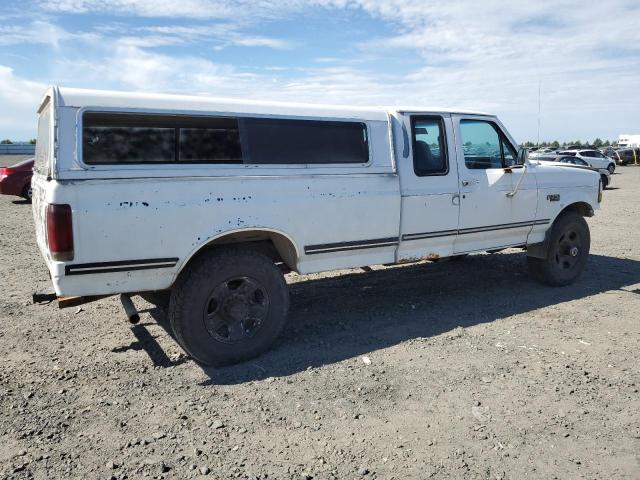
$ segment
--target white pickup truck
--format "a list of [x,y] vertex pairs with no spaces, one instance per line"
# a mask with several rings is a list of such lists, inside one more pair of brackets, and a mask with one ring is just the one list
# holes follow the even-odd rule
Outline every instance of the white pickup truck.
[[175,337],[192,357],[203,364],[218,365],[245,360],[266,350],[285,325],[289,297],[282,271],[310,272],[437,259],[513,247],[525,248],[531,273],[551,286],[572,283],[584,268],[591,243],[585,216],[591,216],[601,200],[602,190],[597,172],[531,162],[494,115],[456,110],[412,108],[360,108],[240,101],[199,97],[81,90],[51,87],[40,105],[33,193],[33,209],[38,243],[50,272],[57,299],[63,302],[120,294],[126,309],[131,310],[129,295],[137,294],[166,306]]

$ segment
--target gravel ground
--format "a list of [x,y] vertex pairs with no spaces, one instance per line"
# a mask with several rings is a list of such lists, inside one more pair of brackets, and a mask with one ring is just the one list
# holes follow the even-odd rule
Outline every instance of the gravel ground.
[[527,277],[524,254],[514,250],[492,255],[475,255],[458,262],[445,262],[308,276],[290,275],[292,305],[288,327],[271,352],[251,362],[223,369],[203,369],[186,357],[168,332],[163,314],[136,296],[134,300],[143,313],[141,323],[130,327],[115,297],[64,311],[53,305],[30,305],[33,291],[51,291],[44,264],[35,246],[30,205],[12,197],[0,197],[0,321],[0,478],[112,478],[403,479],[640,478],[640,319],[640,214],[640,167],[618,167],[613,189],[606,191],[603,207],[589,222],[592,232],[592,252],[587,271],[577,284],[563,288],[542,287]]

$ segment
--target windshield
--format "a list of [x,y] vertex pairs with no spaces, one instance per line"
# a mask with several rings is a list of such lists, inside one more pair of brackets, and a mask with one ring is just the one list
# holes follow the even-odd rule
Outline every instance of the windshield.
[[38,173],[45,175],[49,175],[49,167],[51,159],[50,144],[51,120],[50,101],[41,111],[38,123],[38,131],[36,143],[35,161],[34,170]]

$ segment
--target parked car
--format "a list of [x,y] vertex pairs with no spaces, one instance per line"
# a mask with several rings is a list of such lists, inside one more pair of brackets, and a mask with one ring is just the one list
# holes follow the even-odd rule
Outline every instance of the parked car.
[[608,169],[599,169],[591,166],[581,158],[569,155],[560,155],[556,156],[552,155],[543,155],[535,157],[529,156],[531,161],[550,162],[557,164],[571,165],[592,170],[596,172],[600,175],[603,189],[607,188],[611,183],[611,175]]
[[[119,293],[128,318],[136,320],[130,295],[138,294],[168,306],[168,319],[177,341],[192,357],[203,364],[220,365],[246,360],[266,350],[285,327],[289,298],[283,271],[293,270],[302,274],[380,264],[402,264],[514,247],[525,249],[531,275],[545,284],[560,286],[577,281],[587,261],[590,245],[589,228],[583,217],[593,215],[602,198],[600,176],[590,170],[529,161],[496,116],[484,113],[436,109],[390,109],[305,105],[167,95],[99,92],[52,87],[46,93],[39,112],[33,203],[37,242],[50,272],[56,295],[63,306]],[[524,287],[519,293],[536,295]]]
[[598,172],[601,178],[602,184],[603,189],[606,189],[611,183],[611,174],[609,170],[605,168],[599,168],[591,167],[586,161],[581,158],[572,156],[559,156],[556,160],[557,162],[581,167],[590,169]]
[[616,151],[619,161],[617,162],[621,165],[636,164],[640,163],[640,148],[623,148]]
[[0,194],[19,196],[31,201],[32,195],[31,184],[34,162],[34,158],[29,158],[9,167],[0,167]]
[[603,147],[599,149],[600,152],[607,157],[611,158],[615,160],[616,160],[616,152],[615,148],[614,148],[610,146],[606,147]]
[[607,168],[612,175],[615,171],[616,163],[612,158],[607,157],[599,151],[594,149],[578,149],[576,150],[567,150],[558,152],[558,155],[565,156],[573,156],[584,159],[590,166],[597,168]]
[[603,151],[602,153],[608,157],[612,159],[613,159],[617,166],[618,165],[625,165],[617,151],[618,150],[612,149],[611,150]]
[[553,154],[531,154],[527,157],[532,160],[550,161],[554,161],[557,155]]

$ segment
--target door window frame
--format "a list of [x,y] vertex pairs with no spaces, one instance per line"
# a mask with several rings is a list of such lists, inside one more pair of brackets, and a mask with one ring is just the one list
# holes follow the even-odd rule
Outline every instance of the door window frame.
[[[514,146],[512,142],[504,132],[498,123],[493,120],[485,118],[481,118],[470,116],[464,116],[459,118],[457,124],[460,137],[460,143],[464,168],[469,172],[480,172],[488,170],[510,169],[520,167],[523,165],[505,165],[504,144],[505,141],[516,153],[516,160],[518,150]],[[466,160],[464,153],[464,138],[463,140],[461,125],[465,121],[471,121],[488,123],[497,133],[500,145],[501,162],[503,166],[499,167],[494,167],[482,169],[473,169],[467,167]]]
[[[448,144],[445,124],[444,119],[441,115],[427,115],[419,114],[410,116],[410,122],[412,153],[412,162],[414,175],[419,178],[437,176],[445,176],[449,174],[450,168],[448,150]],[[441,149],[444,150],[444,159],[445,169],[440,172],[425,174],[418,174],[416,170],[415,156],[416,146],[415,123],[421,120],[433,120],[437,121],[439,126],[442,137],[442,144]]]

